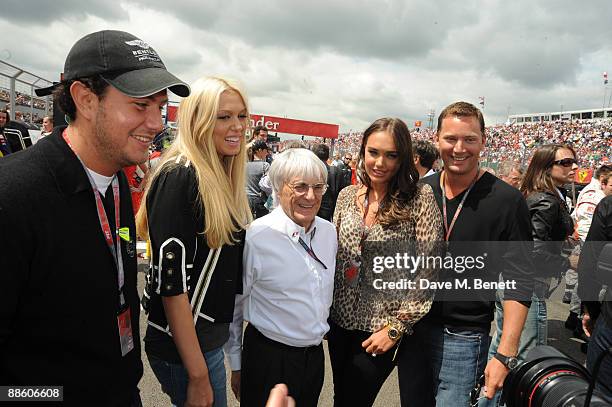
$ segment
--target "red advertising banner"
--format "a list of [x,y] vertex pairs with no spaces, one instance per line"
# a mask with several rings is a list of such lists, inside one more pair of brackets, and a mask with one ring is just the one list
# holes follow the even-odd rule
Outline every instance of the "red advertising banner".
[[251,126],[254,127],[260,125],[264,126],[271,132],[275,132],[309,136],[329,138],[338,138],[339,125],[284,118],[252,114],[251,117]]
[[[252,114],[251,117],[251,128],[260,125],[265,127],[271,132],[275,132],[309,136],[329,138],[338,138],[339,125],[292,119]],[[177,118],[177,114],[178,106],[174,105],[167,105],[167,122],[175,122]]]

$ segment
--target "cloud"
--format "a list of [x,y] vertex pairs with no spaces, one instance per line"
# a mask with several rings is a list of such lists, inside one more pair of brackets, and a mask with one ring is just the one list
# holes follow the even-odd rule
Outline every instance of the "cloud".
[[[102,29],[118,29],[131,32],[147,41],[158,51],[169,70],[189,83],[204,75],[220,74],[239,79],[245,84],[253,112],[340,124],[341,129],[362,129],[378,117],[395,116],[409,121],[420,120],[426,123],[429,111],[438,113],[449,103],[460,100],[478,103],[478,96],[486,96],[485,115],[489,123],[504,122],[507,114],[557,110],[561,103],[567,110],[596,107],[602,103],[601,71],[612,71],[612,26],[608,20],[612,12],[612,1],[596,0],[578,8],[571,0],[532,2],[525,0],[510,2],[500,0],[451,2],[410,1],[300,1],[260,0],[245,2],[230,0],[191,1],[127,0],[117,3],[94,1],[84,6],[71,0],[59,0],[51,4],[29,0],[10,2],[4,7],[0,19],[5,35],[0,50],[0,58],[11,57],[8,62],[50,79],[57,79],[68,50],[77,39],[90,32]],[[0,87],[7,82],[0,77]]]
[[204,4],[196,1],[178,0],[172,8],[167,8],[167,2],[159,0],[147,1],[135,0],[143,6],[161,10],[173,14],[190,25],[212,32],[241,38],[252,46],[276,46],[291,49],[307,49],[316,52],[322,50],[360,57],[390,59],[399,59],[409,56],[424,55],[438,44],[452,28],[476,20],[476,1],[464,1],[461,8],[452,8],[449,13],[441,13],[438,4],[425,0],[407,2],[403,0],[371,1],[366,0],[344,1],[315,0],[307,2],[297,1],[265,0],[249,2],[229,1],[209,1]]
[[52,22],[71,19],[82,20],[92,16],[111,21],[123,19],[125,15],[123,10],[116,3],[103,0],[89,0],[86,2],[75,0],[44,1],[32,0],[7,0],[2,6],[2,19],[17,23],[43,27]]

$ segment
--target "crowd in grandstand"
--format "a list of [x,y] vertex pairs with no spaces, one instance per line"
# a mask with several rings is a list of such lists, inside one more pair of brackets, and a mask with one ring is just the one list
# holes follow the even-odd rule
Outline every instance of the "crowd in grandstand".
[[[32,103],[32,98],[28,95],[18,91],[16,91],[15,104],[17,105],[30,107]],[[0,101],[6,102],[10,102],[10,96],[9,91],[4,89],[0,89]],[[38,109],[45,109],[45,101],[41,99],[33,98],[34,107]]]
[[[576,150],[581,168],[595,168],[601,163],[612,162],[612,119],[560,121],[518,125],[501,125],[486,127],[487,148],[483,154],[483,161],[490,163],[498,163],[508,160],[519,162],[526,166],[529,158],[538,146],[550,143],[564,143],[571,144]],[[364,133],[351,131],[339,134],[338,139],[335,145],[338,151],[356,154],[362,137]],[[435,130],[424,128],[413,128],[410,133],[413,139],[417,140],[434,141]]]

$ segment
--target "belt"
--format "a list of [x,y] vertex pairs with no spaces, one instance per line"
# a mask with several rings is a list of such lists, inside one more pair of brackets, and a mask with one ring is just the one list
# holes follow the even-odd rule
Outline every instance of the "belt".
[[315,351],[322,350],[322,343],[317,345],[313,345],[304,347],[297,347],[285,344],[271,339],[267,337],[258,330],[250,323],[246,327],[245,333],[245,337],[248,330],[250,333],[258,338],[259,340],[277,348],[278,348],[292,352],[301,353],[306,353]]

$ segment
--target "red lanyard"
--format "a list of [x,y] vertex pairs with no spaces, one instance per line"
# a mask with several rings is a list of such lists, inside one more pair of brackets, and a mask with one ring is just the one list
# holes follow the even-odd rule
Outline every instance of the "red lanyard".
[[116,175],[113,177],[112,184],[114,200],[115,226],[116,230],[115,232],[116,242],[113,242],[113,237],[105,209],[95,183],[87,169],[73,147],[68,137],[67,130],[64,130],[62,135],[64,139],[73,152],[77,157],[81,163],[90,182],[96,204],[99,221],[105,240],[113,258],[118,271],[118,279],[120,303],[122,307],[126,304],[123,292],[124,280],[124,273],[121,249],[120,238],[118,230],[120,226],[120,196],[118,179]]
[[444,177],[444,172],[441,173],[441,186],[442,192],[443,212],[443,216],[445,232],[445,241],[448,241],[453,228],[456,221],[470,192],[478,179],[479,173],[479,168],[474,179],[465,193],[451,221],[450,228],[447,220],[447,209],[445,188]]

